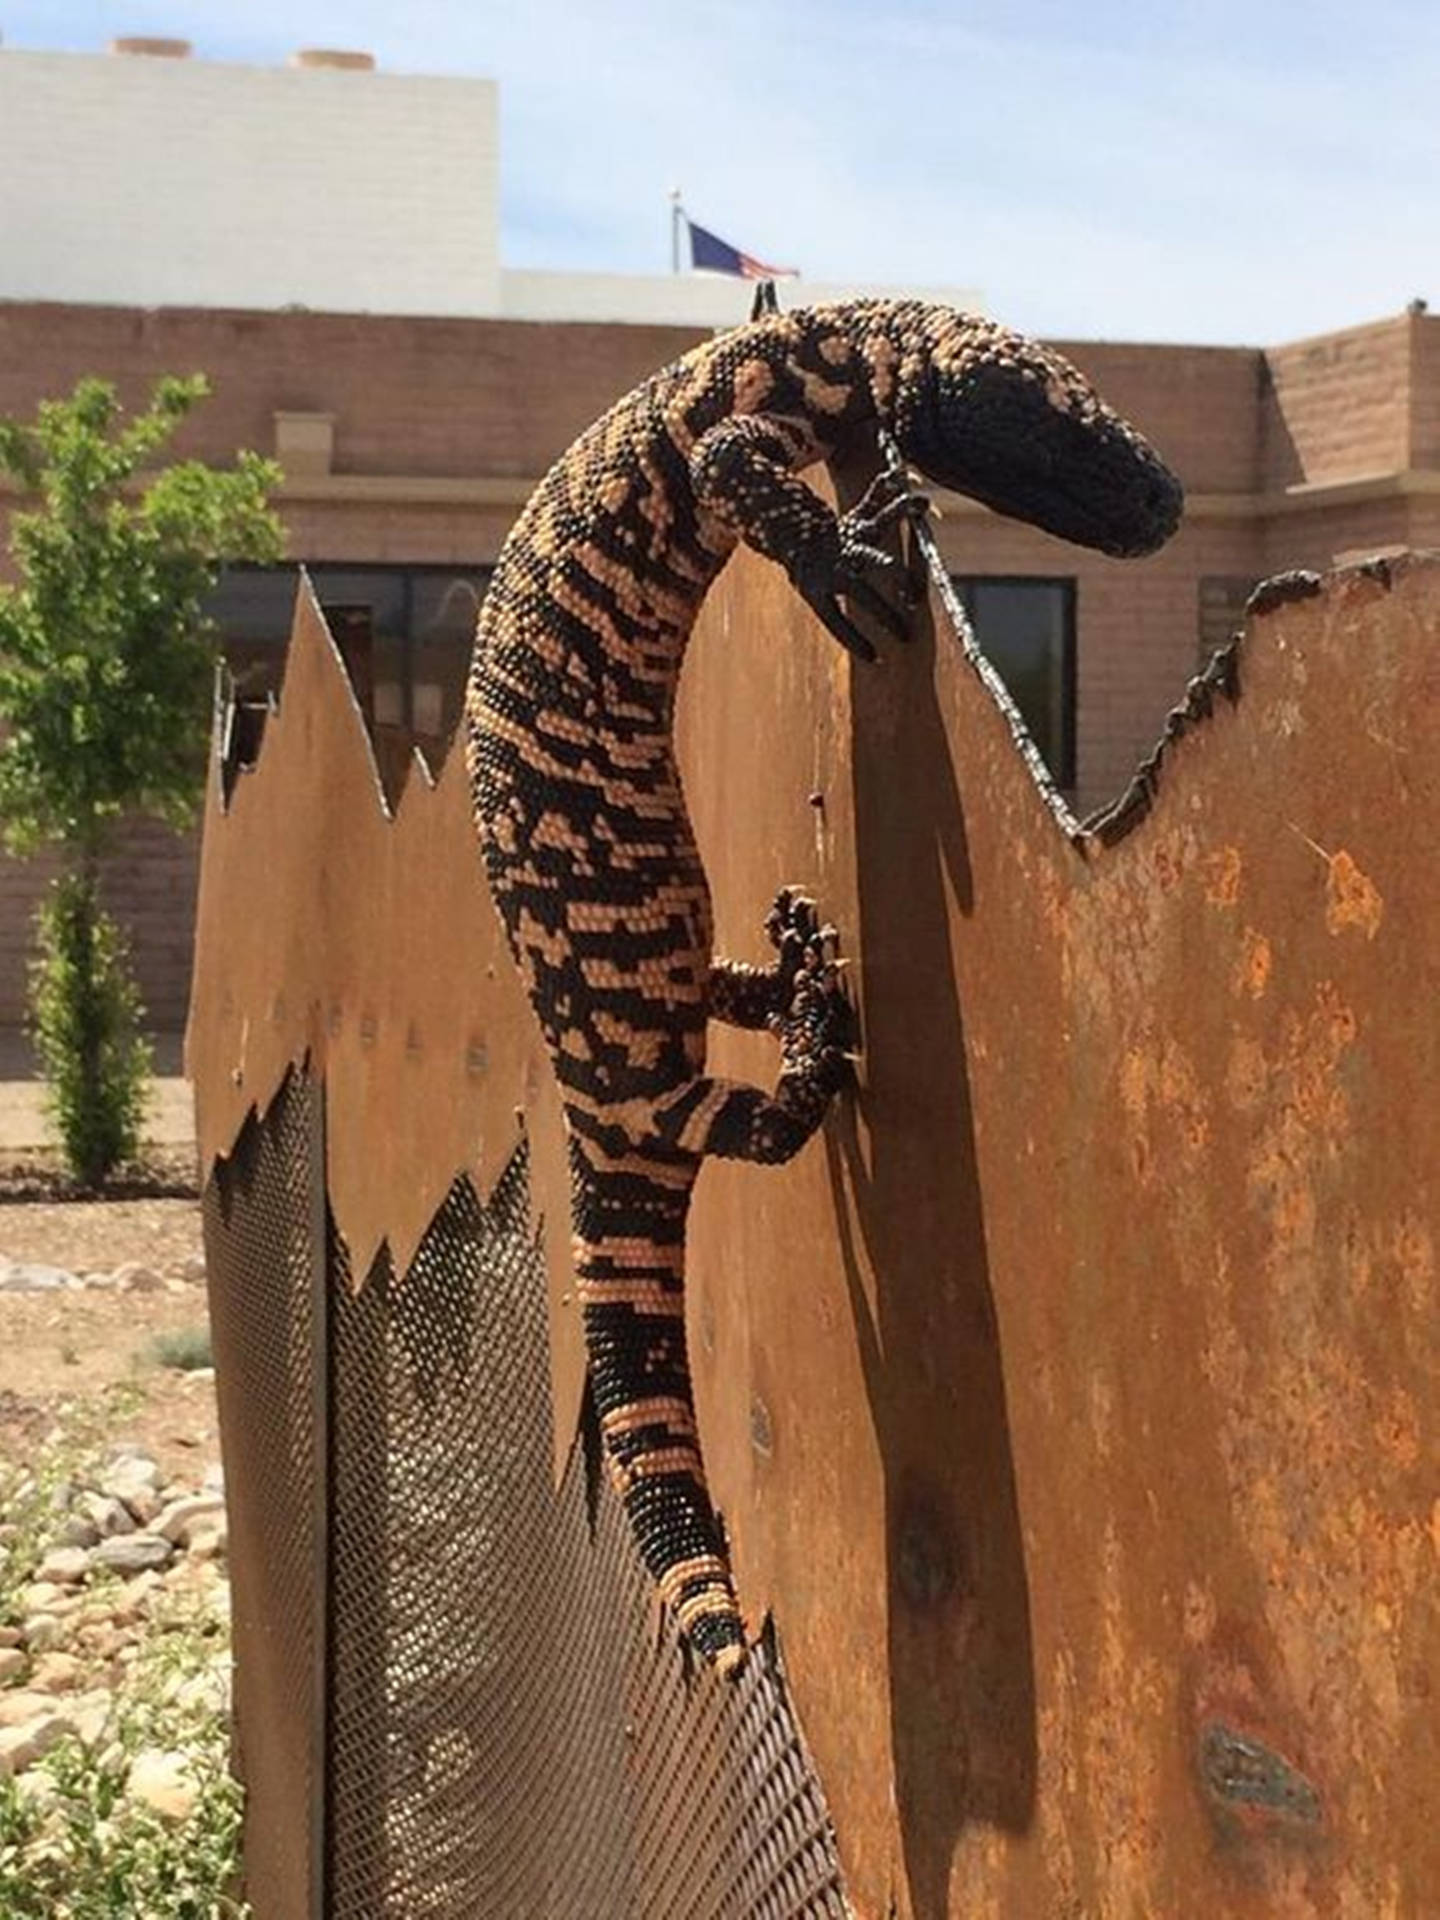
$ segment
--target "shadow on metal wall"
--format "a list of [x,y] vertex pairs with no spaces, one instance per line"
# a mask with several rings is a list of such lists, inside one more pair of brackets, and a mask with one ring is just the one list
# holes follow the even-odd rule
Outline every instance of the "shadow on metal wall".
[[[725,952],[758,958],[760,916],[781,881],[806,883],[844,928],[865,1034],[861,1088],[790,1168],[707,1167],[692,1216],[689,1298],[701,1426],[749,1617],[776,1625],[738,1691],[684,1672],[587,1448],[557,1101],[479,876],[459,759],[411,770],[392,809],[319,614],[303,593],[280,707],[210,799],[191,1032],[233,1533],[239,1758],[251,1793],[247,1848],[257,1920],[288,1914],[678,1916],[1053,1914],[1423,1914],[1440,1886],[1440,1838],[1426,1802],[1437,1771],[1436,1201],[1440,570],[1420,562],[1279,584],[1169,722],[1163,747],[1107,815],[1079,824],[1034,769],[937,585],[933,625],[871,672],[842,659],[771,567],[740,555],[711,593],[682,686],[679,747]],[[765,1036],[716,1031],[713,1070],[765,1081],[774,1070]]]

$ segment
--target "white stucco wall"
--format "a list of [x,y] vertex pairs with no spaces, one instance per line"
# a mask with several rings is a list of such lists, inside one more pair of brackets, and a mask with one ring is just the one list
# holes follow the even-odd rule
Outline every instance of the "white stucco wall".
[[220,63],[116,54],[56,54],[0,49],[0,298],[127,304],[274,308],[292,304],[336,311],[476,316],[500,311],[497,88],[488,80]]
[[[712,272],[651,275],[582,273],[503,269],[501,275],[501,314],[514,319],[661,323],[722,327],[738,324],[750,316],[756,283]],[[871,295],[930,299],[981,312],[980,295],[973,289],[904,287],[822,283],[790,278],[776,283],[782,309]]]

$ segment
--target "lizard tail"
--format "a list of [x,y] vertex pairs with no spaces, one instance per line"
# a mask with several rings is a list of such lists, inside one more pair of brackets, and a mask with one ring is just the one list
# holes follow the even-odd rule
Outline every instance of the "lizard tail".
[[572,1148],[578,1289],[592,1386],[609,1474],[625,1509],[644,1563],[692,1650],[728,1677],[745,1661],[746,1640],[721,1529],[707,1490],[697,1434],[684,1322],[683,1256],[693,1165],[619,1161],[596,1167]]

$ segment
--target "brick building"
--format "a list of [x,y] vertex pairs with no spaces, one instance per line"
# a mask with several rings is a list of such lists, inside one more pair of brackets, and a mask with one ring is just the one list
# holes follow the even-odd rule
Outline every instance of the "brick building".
[[[745,304],[739,284],[506,274],[490,256],[489,313],[446,312],[481,297],[460,282],[434,289],[430,318],[396,313],[343,278],[352,255],[332,246],[315,263],[289,252],[289,302],[334,285],[367,312],[300,311],[266,297],[230,307],[232,250],[201,249],[190,282],[124,298],[64,282],[83,233],[51,255],[23,235],[0,265],[0,415],[23,416],[88,373],[109,377],[137,404],[160,373],[206,372],[215,398],[187,423],[176,450],[223,464],[242,445],[277,455],[288,476],[277,500],[293,558],[309,565],[375,721],[443,747],[455,716],[475,607],[507,526],[543,469],[608,402]],[[1049,759],[1083,811],[1121,787],[1200,660],[1234,628],[1250,585],[1268,573],[1408,546],[1440,545],[1440,321],[1419,312],[1272,350],[1058,342],[1171,459],[1188,489],[1185,524],[1163,553],[1141,562],[1109,562],[958,501],[946,502],[941,548],[970,597],[979,635],[1011,682]],[[144,996],[157,1028],[180,1025],[187,995],[196,847],[150,824],[129,828],[106,876],[111,905],[131,927]],[[138,151],[155,93],[196,86],[214,111],[228,71],[199,63],[0,53],[0,89],[53,129],[58,101],[132,117]],[[359,67],[240,78],[231,106],[291,141],[296,206],[327,194],[345,121],[332,118],[322,147],[302,139],[312,98],[293,88],[346,86],[381,89],[354,122],[363,145],[393,107],[399,132],[430,113],[429,95]],[[228,652],[244,683],[274,684],[293,595],[293,569],[232,574],[216,601]],[[21,1017],[29,914],[46,867],[0,862],[0,1027]],[[492,155],[493,88],[472,82],[476,149]],[[110,280],[120,286],[137,255],[112,248]],[[406,223],[424,203],[396,190],[391,213]],[[27,166],[22,126],[6,174],[12,185]],[[461,140],[463,116],[446,111],[443,136]],[[340,201],[338,224],[364,211]],[[307,152],[319,170],[302,192]],[[493,167],[480,182],[493,203]]]

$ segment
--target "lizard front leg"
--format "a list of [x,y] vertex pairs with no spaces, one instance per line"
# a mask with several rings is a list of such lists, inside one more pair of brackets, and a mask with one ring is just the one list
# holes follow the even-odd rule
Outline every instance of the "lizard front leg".
[[[910,580],[895,555],[874,543],[899,521],[923,514],[929,503],[910,489],[904,476],[882,471],[854,507],[839,516],[798,477],[799,470],[823,457],[825,451],[806,421],[781,415],[741,414],[723,420],[700,437],[690,459],[696,501],[743,541],[784,568],[803,599],[843,646],[865,660],[875,659],[875,649],[841,605],[841,597],[857,604],[901,638],[910,637]],[[901,575],[901,604],[895,604],[871,583],[872,574]]]

